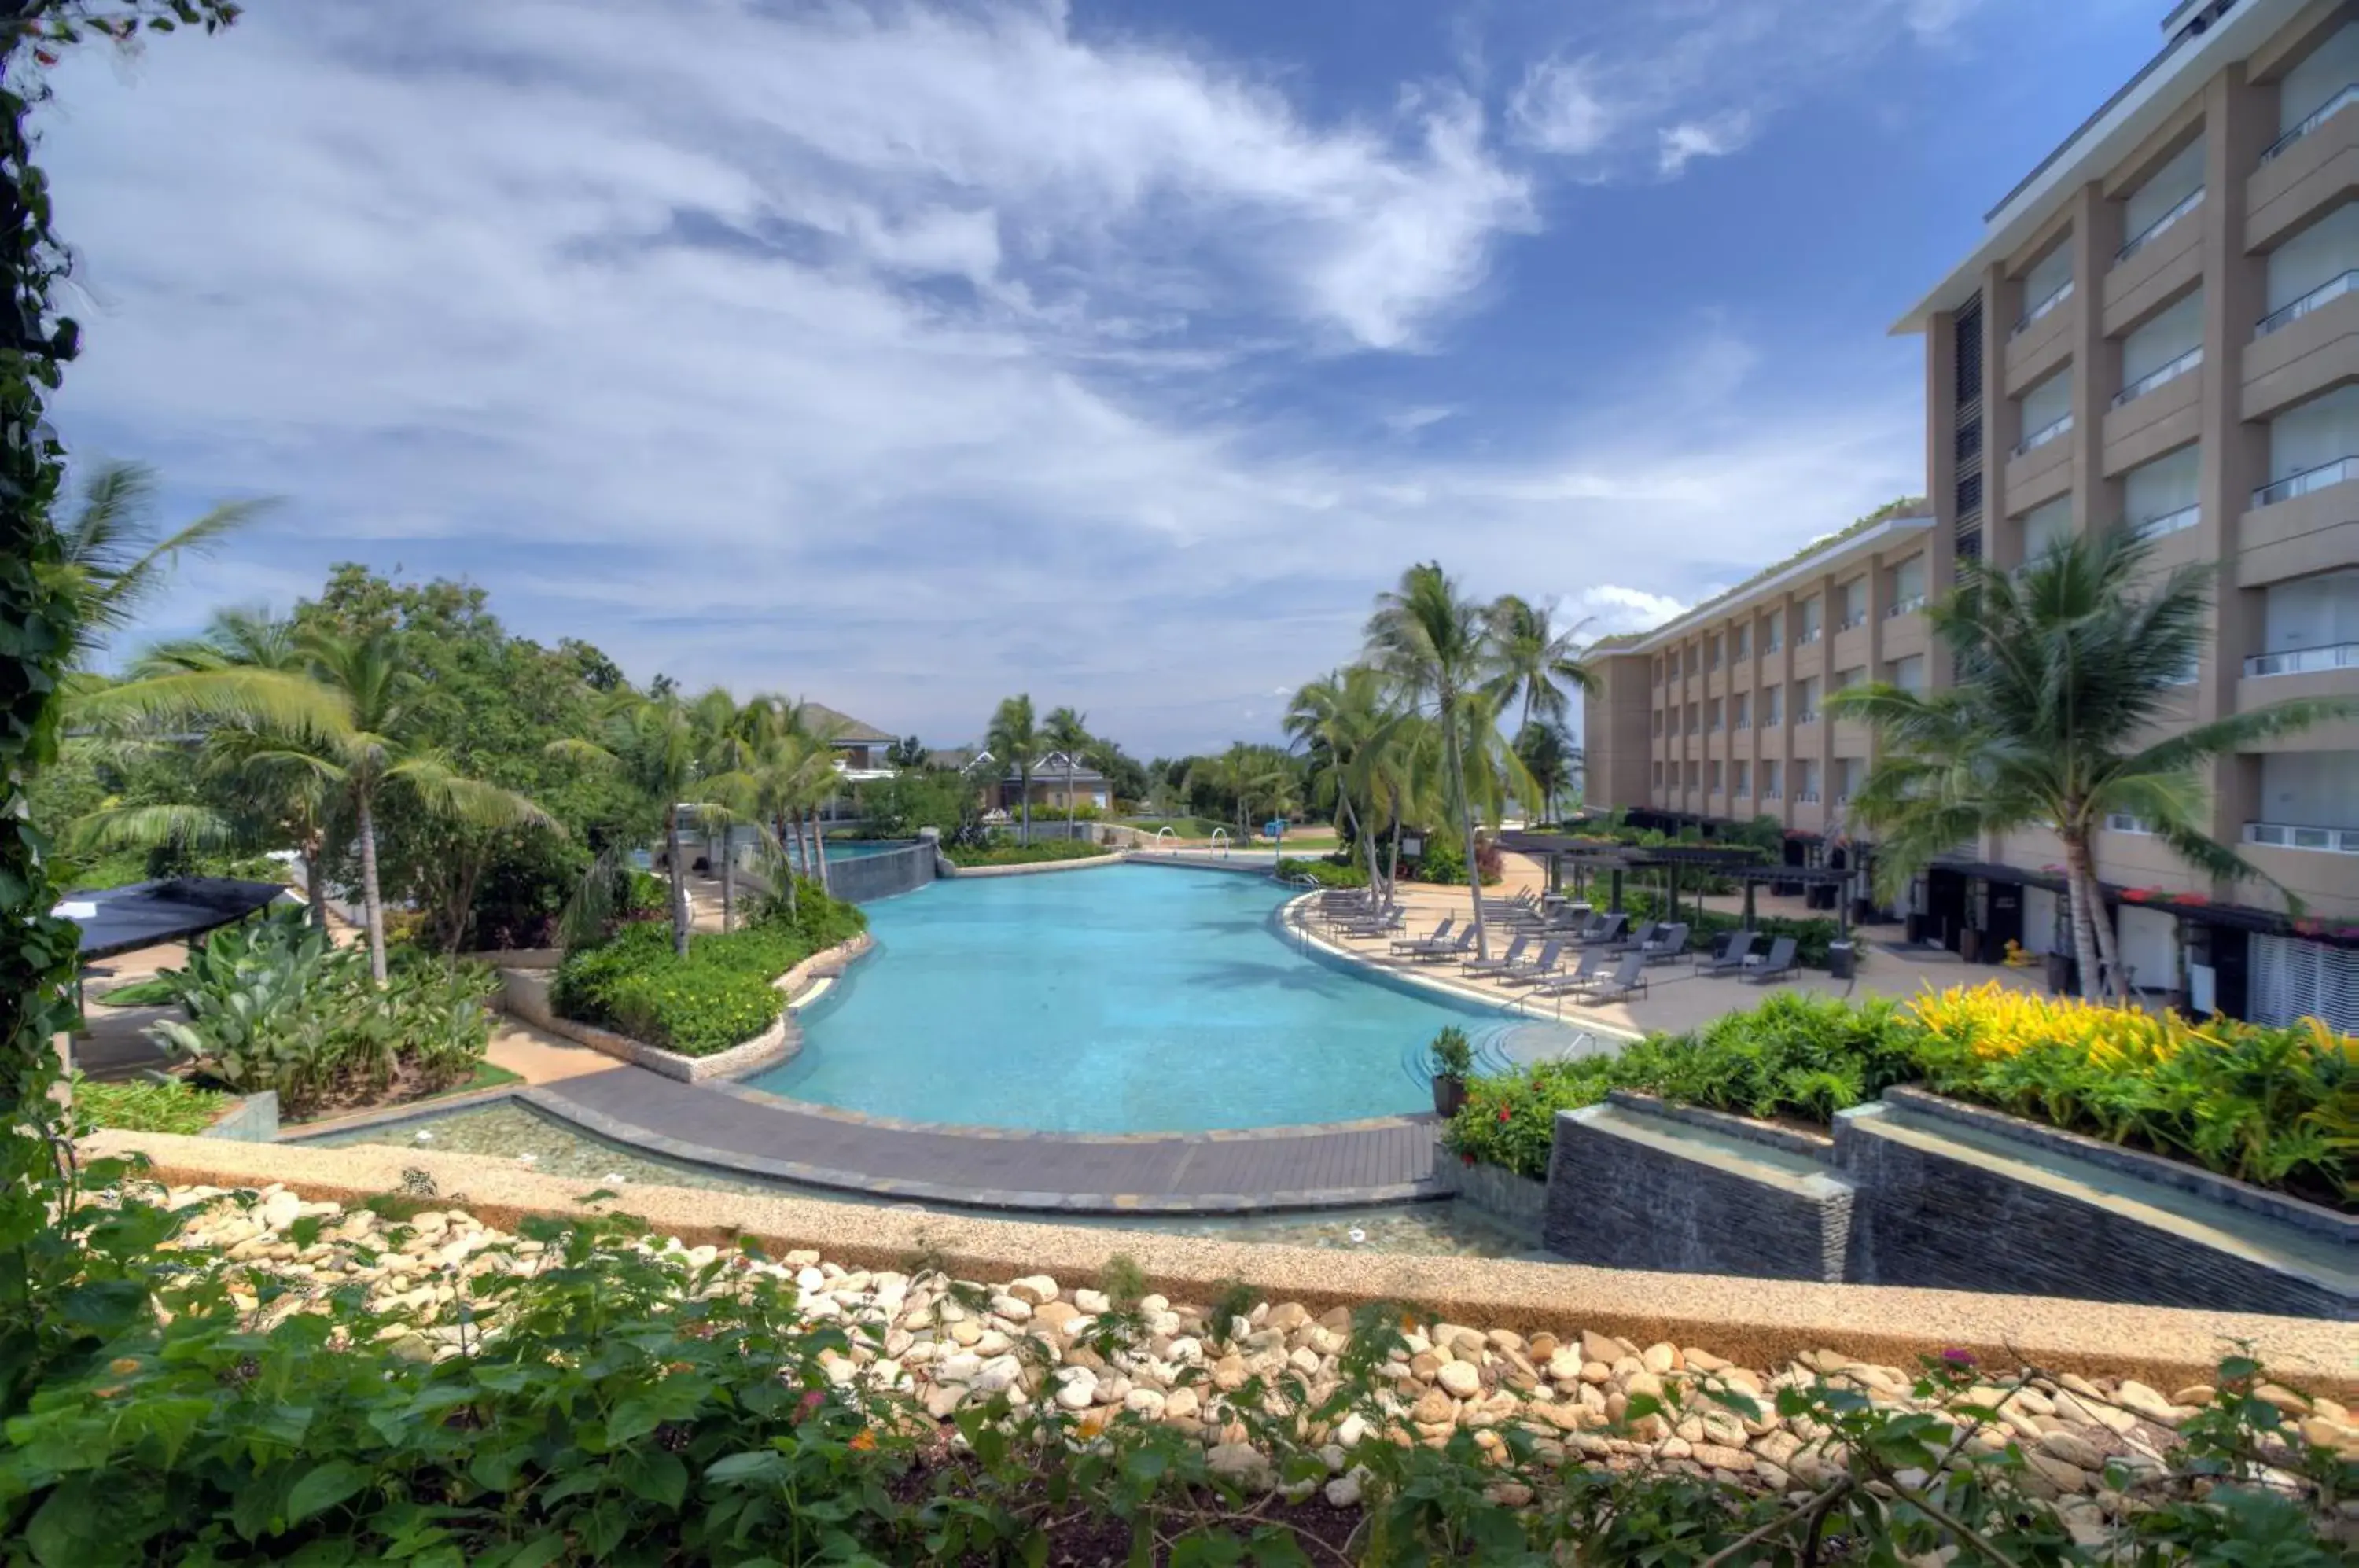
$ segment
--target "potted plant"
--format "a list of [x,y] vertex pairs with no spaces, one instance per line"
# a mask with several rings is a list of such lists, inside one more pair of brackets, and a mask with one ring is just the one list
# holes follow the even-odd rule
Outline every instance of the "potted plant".
[[1430,1046],[1433,1073],[1432,1083],[1434,1105],[1437,1115],[1446,1118],[1454,1116],[1466,1101],[1466,1078],[1473,1065],[1473,1050],[1464,1031],[1454,1025],[1441,1029]]

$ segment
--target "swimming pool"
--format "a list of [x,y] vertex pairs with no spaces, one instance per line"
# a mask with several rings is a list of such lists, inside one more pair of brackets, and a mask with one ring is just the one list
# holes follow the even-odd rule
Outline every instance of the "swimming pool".
[[1430,1090],[1415,1060],[1440,1028],[1455,1023],[1481,1042],[1555,1028],[1369,976],[1299,948],[1276,920],[1288,891],[1259,877],[1178,868],[1126,866],[1048,876],[955,879],[867,909],[879,949],[802,1015],[806,1043],[796,1060],[748,1081],[755,1088],[877,1116],[931,1122],[1105,1133],[1244,1128],[1349,1120],[1430,1109]]

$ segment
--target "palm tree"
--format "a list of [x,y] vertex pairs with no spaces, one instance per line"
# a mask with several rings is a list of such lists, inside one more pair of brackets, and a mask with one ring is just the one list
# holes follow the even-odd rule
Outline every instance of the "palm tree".
[[996,709],[985,736],[985,746],[1003,768],[1013,768],[1018,775],[1021,790],[1022,842],[1029,844],[1030,786],[1034,768],[1039,757],[1044,738],[1035,721],[1035,709],[1027,692],[1004,699]]
[[1067,811],[1067,838],[1073,838],[1077,818],[1073,783],[1078,761],[1082,752],[1093,743],[1085,724],[1085,716],[1070,706],[1061,706],[1049,712],[1040,736],[1046,745],[1062,753],[1065,762],[1065,792]]
[[1866,722],[1881,739],[1881,754],[1851,806],[1854,822],[1877,833],[1879,880],[1889,896],[1939,854],[1984,833],[2047,828],[2064,846],[2076,953],[2087,990],[2125,989],[2112,922],[2104,916],[2091,844],[2110,813],[2140,817],[2178,856],[2219,880],[2263,875],[2203,830],[2200,767],[2354,709],[2343,700],[2297,698],[2156,737],[2206,646],[2209,565],[2180,565],[2150,583],[2152,544],[2122,528],[2099,535],[2066,537],[2013,575],[1962,560],[1960,586],[1929,613],[1955,659],[1954,685],[1924,694],[1881,683],[1850,688],[1829,698],[1830,712]]
[[1514,751],[1540,790],[1539,815],[1545,820],[1555,821],[1557,794],[1570,776],[1573,748],[1560,723],[1527,721],[1515,735]]
[[[684,957],[688,953],[691,926],[683,861],[681,813],[698,777],[702,739],[693,713],[674,690],[650,696],[626,691],[617,693],[598,715],[592,735],[552,741],[548,751],[590,766],[617,770],[659,808],[664,833],[670,911],[675,952]],[[612,870],[593,867],[593,877]]]
[[1498,708],[1520,692],[1522,703],[1519,730],[1538,717],[1560,724],[1569,716],[1567,689],[1587,692],[1596,688],[1595,677],[1576,651],[1576,637],[1588,623],[1584,620],[1560,633],[1553,628],[1550,611],[1509,593],[1495,601],[1488,613],[1499,669],[1491,681],[1489,693]]
[[1468,788],[1467,748],[1486,731],[1495,739],[1496,702],[1486,699],[1485,689],[1503,670],[1487,612],[1473,599],[1463,596],[1437,562],[1409,567],[1396,590],[1380,594],[1366,628],[1369,660],[1394,681],[1409,704],[1429,709],[1443,737],[1446,804],[1462,833],[1478,956],[1488,957],[1474,826],[1474,803]]
[[1374,810],[1381,786],[1381,764],[1396,714],[1386,701],[1381,674],[1365,665],[1355,665],[1303,685],[1292,699],[1284,724],[1287,734],[1308,751],[1313,790],[1332,790],[1340,809],[1340,826],[1364,849],[1371,888],[1381,895],[1386,885],[1377,866]]
[[220,504],[182,528],[160,536],[153,520],[158,485],[153,469],[132,462],[99,463],[83,485],[79,510],[60,531],[63,557],[59,568],[74,599],[77,612],[70,665],[80,665],[107,637],[131,623],[162,585],[166,569],[184,551],[204,552],[275,505],[267,500]]

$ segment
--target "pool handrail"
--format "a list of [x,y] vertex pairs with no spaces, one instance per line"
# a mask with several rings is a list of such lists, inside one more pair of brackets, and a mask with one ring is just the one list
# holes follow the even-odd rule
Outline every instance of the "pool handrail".
[[1215,827],[1209,842],[1208,853],[1218,852],[1224,857],[1230,854],[1232,842],[1225,827]]
[[1158,847],[1162,845],[1165,836],[1170,835],[1171,843],[1170,853],[1176,855],[1180,848],[1180,840],[1176,831],[1167,823],[1158,828],[1153,839],[1151,847]]

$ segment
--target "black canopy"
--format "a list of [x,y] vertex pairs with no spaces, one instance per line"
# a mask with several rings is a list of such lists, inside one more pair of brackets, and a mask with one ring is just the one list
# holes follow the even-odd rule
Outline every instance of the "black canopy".
[[92,892],[70,894],[59,911],[80,927],[79,957],[85,963],[164,942],[179,942],[244,920],[288,893],[277,884],[226,878],[190,877],[145,882]]

